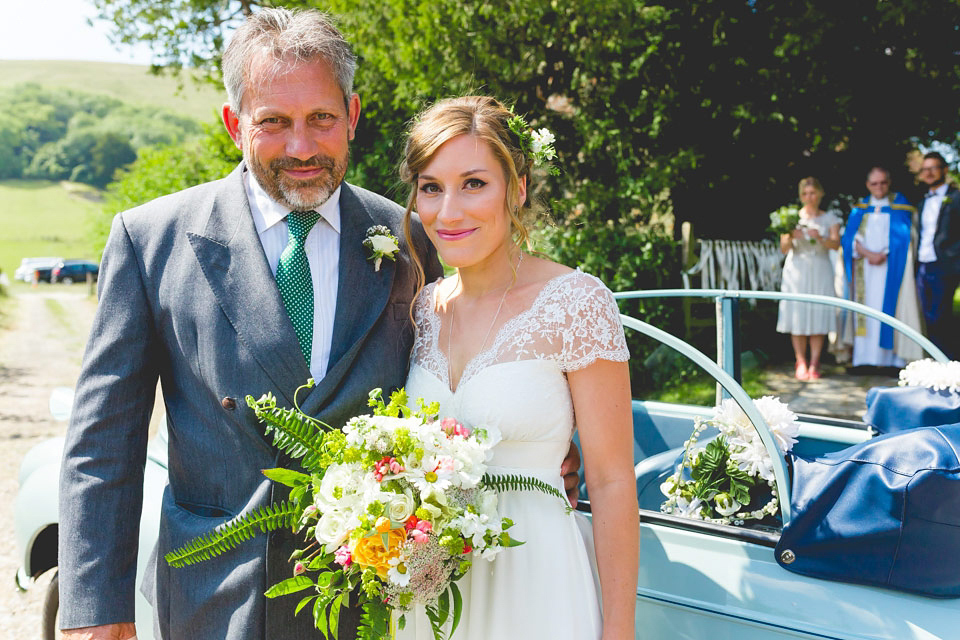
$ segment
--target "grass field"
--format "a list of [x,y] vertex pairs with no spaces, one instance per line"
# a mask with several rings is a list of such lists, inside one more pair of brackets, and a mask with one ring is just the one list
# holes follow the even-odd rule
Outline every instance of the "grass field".
[[81,91],[106,94],[129,103],[161,106],[204,122],[211,122],[216,120],[225,97],[223,90],[208,83],[198,84],[186,77],[182,91],[178,91],[178,80],[171,77],[154,76],[148,72],[148,67],[139,65],[82,61],[45,61],[0,60],[0,87],[7,87],[26,82],[33,82],[46,87],[62,87]]
[[89,239],[89,229],[94,216],[102,215],[100,205],[90,199],[100,195],[94,190],[84,185],[33,180],[9,180],[0,183],[0,267],[12,280],[14,271],[23,257],[59,256],[65,259],[97,259],[98,252]]

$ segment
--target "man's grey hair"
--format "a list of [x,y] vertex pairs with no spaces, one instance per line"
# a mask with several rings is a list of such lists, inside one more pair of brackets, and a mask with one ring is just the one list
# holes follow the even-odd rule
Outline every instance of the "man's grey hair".
[[222,60],[224,83],[229,103],[234,112],[239,113],[250,78],[252,62],[262,56],[268,57],[266,63],[274,65],[261,74],[262,79],[272,77],[291,61],[302,62],[324,61],[331,66],[343,95],[345,103],[349,103],[356,66],[356,57],[348,43],[327,14],[317,10],[291,10],[283,8],[264,8],[249,17],[235,33],[225,51]]

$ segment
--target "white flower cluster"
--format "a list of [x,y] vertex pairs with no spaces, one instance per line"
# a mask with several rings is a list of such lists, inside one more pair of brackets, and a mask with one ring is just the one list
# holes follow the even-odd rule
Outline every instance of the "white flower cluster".
[[[758,433],[741,408],[733,399],[727,398],[715,410],[713,422],[720,432],[728,438],[731,458],[736,461],[740,469],[747,472],[749,476],[759,477],[769,482],[774,482],[772,462]],[[797,441],[799,430],[796,415],[780,399],[770,396],[764,396],[754,402],[758,410],[768,425],[782,454],[788,452]]]
[[931,359],[924,359],[911,362],[899,373],[899,386],[918,386],[929,387],[936,391],[947,390],[954,393],[960,392],[960,362],[952,361],[944,363],[935,361]]
[[542,128],[531,133],[531,151],[535,154],[543,154],[544,160],[551,160],[555,155],[555,150],[553,147],[555,140],[554,134],[547,128]]
[[[470,557],[491,560],[502,548],[504,524],[498,512],[497,492],[481,486],[490,449],[501,439],[496,429],[469,430],[453,420],[425,422],[419,417],[404,418],[365,415],[351,419],[343,428],[346,450],[357,453],[329,466],[314,493],[316,523],[315,536],[327,553],[333,553],[345,568],[353,564],[376,568],[396,608],[405,609],[412,603],[430,604],[456,571],[460,576]],[[382,537],[382,549],[368,550],[371,536],[377,544]]]

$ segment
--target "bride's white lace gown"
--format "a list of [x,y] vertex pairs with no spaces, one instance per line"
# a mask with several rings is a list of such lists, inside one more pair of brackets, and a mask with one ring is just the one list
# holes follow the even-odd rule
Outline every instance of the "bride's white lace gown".
[[[423,397],[441,403],[440,417],[455,417],[468,427],[495,425],[502,433],[503,440],[493,448],[490,473],[515,473],[538,478],[562,490],[560,468],[574,431],[574,414],[566,372],[584,368],[599,359],[626,361],[629,357],[615,300],[609,290],[596,278],[576,270],[548,281],[529,309],[508,320],[497,333],[491,344],[468,363],[455,390],[451,392],[446,355],[438,346],[440,319],[435,310],[435,283],[425,287],[414,307],[417,332],[406,389],[411,398]],[[526,544],[504,550],[491,562],[475,558],[471,571],[458,582],[464,600],[464,613],[453,640],[548,639],[597,639],[601,633],[601,616],[592,537],[587,519],[567,512],[561,499],[535,491],[500,493],[500,512],[515,522],[509,533]],[[408,613],[406,627],[397,638],[432,640],[433,635],[426,617],[421,611]]]

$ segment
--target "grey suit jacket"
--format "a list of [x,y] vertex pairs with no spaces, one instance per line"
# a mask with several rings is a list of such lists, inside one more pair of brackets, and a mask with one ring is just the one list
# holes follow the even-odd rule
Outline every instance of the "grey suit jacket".
[[[236,515],[271,502],[273,488],[260,471],[282,462],[242,398],[271,391],[283,405],[292,406],[294,390],[311,377],[257,235],[243,186],[241,165],[228,177],[161,198],[116,216],[104,255],[99,278],[100,303],[86,351],[65,448],[60,497],[60,627],[69,628],[133,620],[137,543],[148,425],[158,379],[162,385],[169,433],[169,484],[163,498],[155,580],[150,587],[159,629],[165,638],[316,638],[308,612],[292,620],[296,596],[267,601],[262,595],[268,585],[292,574],[287,555],[300,542],[288,534],[255,538],[222,557],[183,569],[170,569],[162,555]],[[392,388],[404,384],[413,333],[407,315],[416,284],[408,249],[402,239],[402,209],[384,198],[345,183],[341,191],[340,275],[331,355],[326,378],[299,399],[302,410],[334,426],[366,410],[367,392],[374,387]],[[362,244],[368,226],[385,223],[402,241],[396,263],[387,260],[376,273]],[[428,241],[417,228],[418,252],[426,256]],[[430,258],[428,279],[440,273],[435,258]]]

